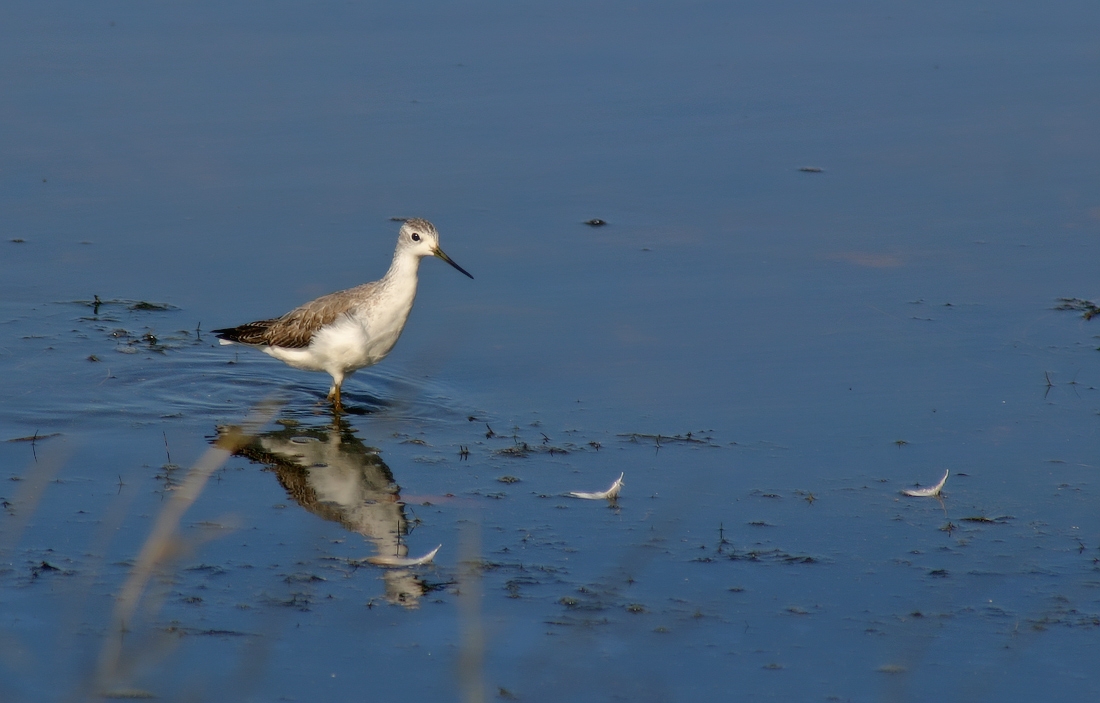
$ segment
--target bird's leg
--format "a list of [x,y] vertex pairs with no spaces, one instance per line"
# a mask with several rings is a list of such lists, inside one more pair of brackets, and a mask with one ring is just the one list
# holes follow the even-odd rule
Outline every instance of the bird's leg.
[[333,408],[336,413],[343,413],[343,408],[341,400],[341,385],[339,381],[335,381],[326,398],[333,403]]

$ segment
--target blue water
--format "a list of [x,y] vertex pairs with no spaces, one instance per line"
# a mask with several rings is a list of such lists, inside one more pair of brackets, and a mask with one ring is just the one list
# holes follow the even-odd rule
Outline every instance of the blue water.
[[[1095,700],[1100,604],[1097,433],[1100,322],[1054,308],[1060,296],[1097,300],[1100,14],[1091,3],[837,4],[620,3],[367,5],[56,3],[0,9],[0,441],[0,463],[0,550],[0,698],[17,701],[96,696],[92,675],[110,631],[110,610],[156,517],[215,437],[269,397],[283,404],[252,448],[219,467],[180,527],[188,546],[150,587],[113,685],[176,700],[398,700],[947,700]],[[431,218],[445,250],[476,279],[425,260],[416,309],[393,355],[346,386],[355,412],[336,428],[321,402],[329,382],[246,349],[218,347],[206,330],[279,314],[310,298],[381,276],[404,216]],[[443,544],[433,566],[388,570],[356,561],[394,547],[398,534],[412,557]],[[626,483],[617,507],[566,495],[607,488],[621,472]],[[951,469],[943,500],[902,497],[901,489],[932,484]],[[325,454],[292,461],[274,450],[294,441]],[[51,475],[40,498],[22,491]]]

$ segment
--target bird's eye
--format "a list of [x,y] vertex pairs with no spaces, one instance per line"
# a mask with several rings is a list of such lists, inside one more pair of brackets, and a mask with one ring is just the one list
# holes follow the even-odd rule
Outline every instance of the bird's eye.
[[419,234],[415,232],[411,235],[412,240],[417,242],[421,239]]

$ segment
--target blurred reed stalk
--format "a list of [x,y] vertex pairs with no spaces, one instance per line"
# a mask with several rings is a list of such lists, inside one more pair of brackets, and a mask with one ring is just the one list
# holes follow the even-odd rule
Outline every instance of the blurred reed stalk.
[[201,494],[210,476],[230,458],[233,453],[248,443],[257,432],[274,417],[282,403],[264,400],[241,425],[226,433],[194,464],[158,516],[155,525],[143,546],[113,609],[111,624],[101,651],[94,681],[94,691],[109,695],[123,675],[123,650],[124,640],[137,608],[153,574],[170,563],[185,547],[178,535],[179,524],[183,516]]
[[458,604],[461,638],[457,662],[457,672],[463,702],[468,703],[486,703],[484,680],[485,638],[481,613],[482,591],[481,576],[482,564],[481,557],[480,522],[476,519],[464,521],[459,549]]
[[37,457],[22,477],[22,485],[14,501],[13,519],[9,528],[0,540],[0,561],[7,561],[9,554],[14,548],[37,508],[48,485],[71,456],[71,449],[67,446],[63,448],[52,448],[46,452],[40,462]]

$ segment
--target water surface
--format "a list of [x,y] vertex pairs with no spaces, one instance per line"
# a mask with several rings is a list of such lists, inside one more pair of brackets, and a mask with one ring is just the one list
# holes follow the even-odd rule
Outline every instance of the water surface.
[[[0,573],[0,681],[6,701],[96,695],[90,679],[110,631],[109,612],[157,515],[216,437],[271,397],[282,403],[274,421],[216,471],[180,527],[188,546],[151,587],[124,650],[128,671],[110,684],[180,700],[399,698],[486,699],[675,701],[736,696],[749,700],[1036,699],[1057,685],[1060,701],[1096,699],[1100,522],[1097,518],[1097,321],[1054,309],[1060,296],[1097,300],[1098,14],[1091,4],[967,3],[729,6],[725,3],[369,6],[80,4],[60,2],[3,9],[0,202],[0,439],[41,438],[1,443],[4,569]],[[329,382],[245,349],[218,347],[206,330],[278,314],[312,297],[379,277],[387,268],[400,216],[431,218],[445,248],[476,280],[426,260],[416,309],[393,355],[346,386],[357,412],[336,423],[320,402]],[[415,557],[443,544],[433,565],[384,570],[360,560],[390,549]],[[604,489],[622,472],[626,485],[616,507],[566,494]],[[943,500],[902,497],[901,489],[934,482],[951,469]],[[23,491],[47,478],[41,497]]]

